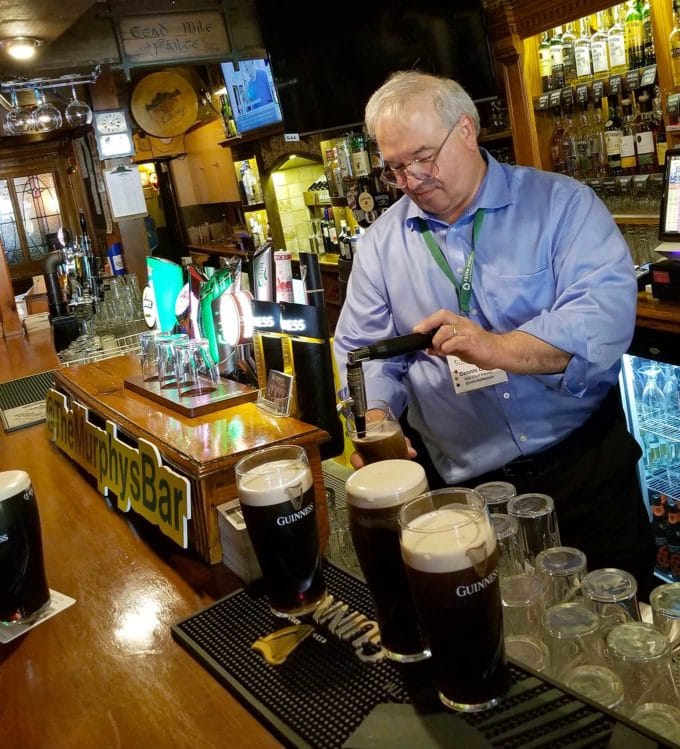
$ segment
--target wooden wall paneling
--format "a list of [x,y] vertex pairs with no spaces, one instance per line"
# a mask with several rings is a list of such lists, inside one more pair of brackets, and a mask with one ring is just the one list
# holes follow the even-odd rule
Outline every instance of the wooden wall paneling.
[[497,41],[493,46],[494,57],[501,74],[506,93],[508,112],[513,138],[516,163],[540,168],[540,156],[531,96],[526,87],[524,79],[524,46],[516,34]]

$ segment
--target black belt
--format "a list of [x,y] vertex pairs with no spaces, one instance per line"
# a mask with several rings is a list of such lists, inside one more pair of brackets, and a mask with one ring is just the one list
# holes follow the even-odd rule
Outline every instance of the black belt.
[[541,473],[552,466],[572,461],[575,456],[583,454],[611,428],[614,420],[623,418],[618,387],[613,387],[606,395],[598,410],[589,417],[582,425],[578,427],[563,439],[542,451],[526,456],[520,456],[501,467],[500,471],[509,479],[530,477]]

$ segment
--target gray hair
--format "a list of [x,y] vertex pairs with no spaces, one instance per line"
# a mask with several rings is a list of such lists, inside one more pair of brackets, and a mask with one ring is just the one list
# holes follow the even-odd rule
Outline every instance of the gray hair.
[[473,121],[478,136],[480,128],[479,116],[476,106],[465,90],[454,80],[417,71],[400,71],[392,74],[383,85],[372,94],[365,108],[365,124],[369,137],[375,138],[376,127],[382,118],[387,117],[399,118],[409,103],[416,99],[430,98],[443,124],[447,127],[452,127],[464,113],[469,115]]

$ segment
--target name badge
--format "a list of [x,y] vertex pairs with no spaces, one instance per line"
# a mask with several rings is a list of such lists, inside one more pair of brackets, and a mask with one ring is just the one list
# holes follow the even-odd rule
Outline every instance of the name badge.
[[486,387],[502,383],[507,382],[507,373],[503,370],[498,368],[490,370],[482,369],[475,365],[462,361],[459,357],[453,356],[447,356],[447,362],[450,371],[455,392],[459,394],[476,390]]

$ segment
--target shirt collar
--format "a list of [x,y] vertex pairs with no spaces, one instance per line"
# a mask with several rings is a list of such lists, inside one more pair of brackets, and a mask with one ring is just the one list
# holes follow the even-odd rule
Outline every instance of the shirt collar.
[[[501,165],[486,149],[479,148],[487,163],[487,170],[473,203],[468,207],[464,213],[454,224],[470,222],[477,210],[481,208],[487,211],[491,211],[503,208],[512,203],[512,198],[504,169]],[[422,210],[411,200],[406,217],[406,223],[410,228],[414,228],[414,219],[421,218],[445,226],[449,224]]]

